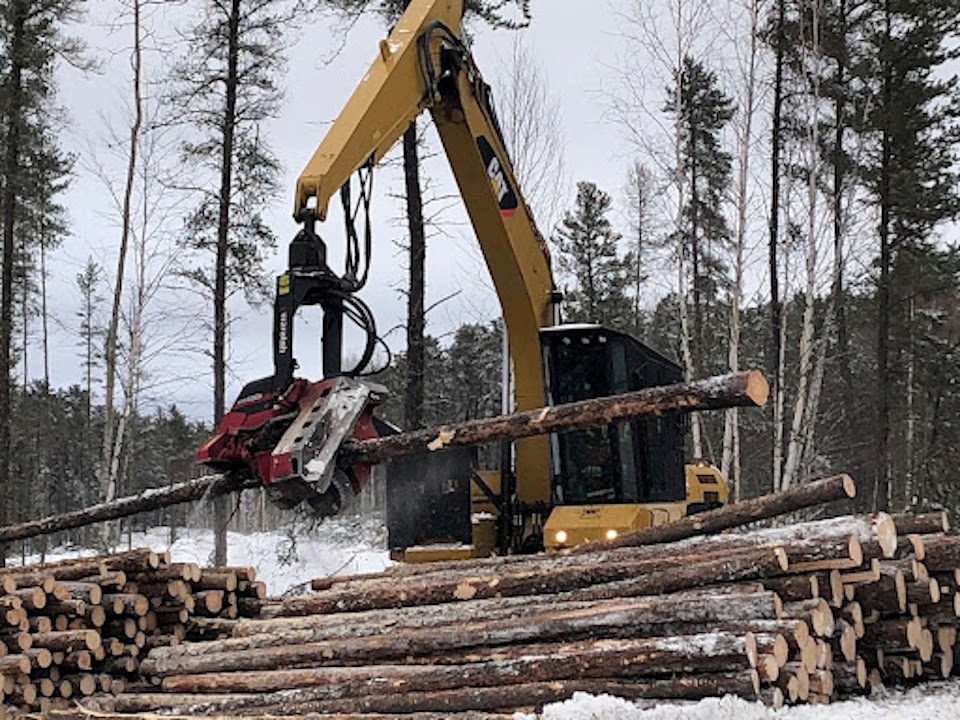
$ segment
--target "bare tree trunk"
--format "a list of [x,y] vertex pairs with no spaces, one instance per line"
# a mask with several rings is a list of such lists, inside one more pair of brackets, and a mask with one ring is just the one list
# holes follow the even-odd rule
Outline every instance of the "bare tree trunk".
[[[6,142],[3,173],[3,237],[0,303],[0,524],[8,521],[8,499],[11,494],[10,458],[11,454],[11,430],[10,423],[13,317],[13,283],[15,211],[18,199],[21,119],[19,115],[23,93],[22,78],[27,12],[26,0],[14,0],[9,4],[12,17],[12,26],[8,50],[10,62],[5,89],[6,125]],[[0,551],[0,565],[4,564],[6,552],[4,547]]]
[[914,503],[914,484],[916,440],[915,393],[916,363],[915,333],[914,324],[916,316],[915,307],[915,300],[911,293],[909,308],[906,393],[906,471],[904,481],[904,489],[902,497],[904,512],[909,511]]
[[[749,8],[750,28],[750,46],[746,82],[746,93],[742,110],[743,126],[740,139],[737,193],[737,224],[735,240],[734,280],[731,292],[730,326],[728,363],[731,373],[739,370],[741,328],[740,306],[742,299],[744,267],[744,247],[746,240],[748,201],[748,188],[756,82],[757,30],[759,11],[759,0],[750,0]],[[725,477],[733,479],[734,501],[740,501],[742,492],[741,481],[739,429],[739,409],[731,409],[726,412],[721,472]]]
[[21,350],[22,376],[22,388],[25,395],[29,384],[29,286],[26,275],[26,265],[28,254],[25,238],[21,238],[20,251],[22,259],[21,261],[24,265],[20,299],[22,328],[21,329]]
[[[880,274],[878,290],[877,353],[877,389],[879,396],[876,429],[876,472],[874,485],[873,510],[886,510],[889,506],[890,484],[890,384],[892,379],[889,367],[892,296],[890,278],[892,258],[890,238],[891,207],[892,142],[888,128],[884,128],[882,136],[882,150],[880,174]],[[892,83],[890,61],[887,61],[884,71],[883,88],[885,123],[890,124],[891,87]],[[889,0],[884,4],[885,34],[888,39],[892,33],[892,20]]]
[[808,75],[812,85],[807,92],[809,107],[807,120],[808,134],[806,139],[807,167],[806,285],[804,299],[804,310],[798,351],[799,355],[798,385],[781,488],[786,488],[799,479],[801,462],[805,452],[804,441],[807,435],[805,422],[812,423],[816,421],[815,413],[808,412],[814,380],[815,319],[817,267],[819,256],[817,229],[817,210],[820,143],[819,132],[820,72],[821,62],[819,1],[815,0],[810,7],[810,50],[814,67]]
[[407,373],[404,400],[404,422],[407,430],[421,428],[424,422],[425,324],[425,261],[426,247],[417,145],[417,125],[415,120],[403,135],[403,150],[409,244],[409,282],[407,312]]
[[[122,445],[122,429],[114,429],[114,398],[117,369],[117,350],[120,313],[127,253],[131,234],[132,201],[143,114],[142,108],[141,79],[142,64],[141,47],[140,2],[136,0],[132,3],[134,36],[131,63],[133,74],[134,117],[130,128],[127,170],[124,189],[121,223],[121,238],[117,262],[117,268],[111,317],[108,329],[105,352],[105,381],[104,428],[101,476],[101,490],[104,500],[108,502],[115,499],[118,467],[115,457],[119,454],[115,444]],[[104,546],[109,546],[116,528],[112,523],[105,523],[101,529],[101,541]]]
[[[692,344],[692,334],[687,303],[687,271],[682,240],[677,250],[678,292],[678,308],[679,312],[681,357],[684,366],[685,378],[689,381],[695,379],[697,369]],[[683,134],[681,125],[683,121],[681,93],[677,92],[674,101],[674,167],[676,202],[675,228],[678,234],[682,233],[684,221],[683,212],[685,194],[685,184],[679,169],[682,165],[683,151]],[[674,76],[679,78],[686,50],[680,36],[684,27],[683,2],[677,2],[674,25],[678,38],[674,63],[672,70]],[[693,413],[691,417],[691,434],[693,457],[698,458],[703,457],[703,445],[702,428],[699,414]],[[692,282],[696,283],[695,275]]]
[[[228,21],[228,65],[225,86],[225,103],[222,130],[222,150],[214,298],[214,423],[218,425],[225,412],[226,332],[226,278],[229,244],[231,195],[238,84],[240,0],[231,0]],[[229,517],[229,498],[222,497],[214,500],[214,528],[215,536],[214,565],[221,566],[227,564],[227,525]]]
[[777,0],[776,54],[771,139],[772,148],[771,159],[771,205],[769,223],[770,338],[770,375],[772,382],[773,436],[772,485],[774,492],[782,488],[783,451],[783,378],[782,311],[779,286],[779,265],[778,258],[780,227],[780,158],[782,146],[783,79],[785,44],[785,0]]
[[41,237],[40,248],[41,305],[42,338],[43,372],[44,384],[48,393],[50,389],[49,346],[49,331],[48,324],[49,316],[47,300],[47,277],[46,254],[47,239],[45,234]]

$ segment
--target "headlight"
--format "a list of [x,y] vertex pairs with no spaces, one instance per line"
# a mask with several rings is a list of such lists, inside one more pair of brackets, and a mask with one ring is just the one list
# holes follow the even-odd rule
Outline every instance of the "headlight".
[[568,534],[565,530],[561,530],[556,532],[555,537],[555,541],[559,544],[563,544],[567,542],[568,538]]
[[606,533],[606,539],[611,541],[616,539],[618,536],[618,531],[614,529],[609,529]]

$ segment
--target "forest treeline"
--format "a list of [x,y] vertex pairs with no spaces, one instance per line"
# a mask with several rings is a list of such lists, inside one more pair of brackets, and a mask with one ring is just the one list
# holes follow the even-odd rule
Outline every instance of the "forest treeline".
[[[676,360],[691,379],[750,367],[764,370],[773,388],[767,409],[707,414],[692,421],[688,454],[717,463],[740,498],[844,470],[859,479],[863,509],[960,508],[951,460],[960,454],[960,91],[955,73],[960,52],[960,0],[729,0],[719,4],[680,0],[612,0],[607,11],[619,31],[616,60],[596,67],[599,114],[623,137],[619,187],[603,187],[565,163],[556,124],[562,110],[548,75],[522,42],[539,19],[526,0],[466,3],[475,43],[493,28],[516,35],[515,51],[492,83],[501,128],[549,250],[568,321],[599,322],[631,333]],[[57,74],[66,66],[95,73],[103,51],[82,39],[83,0],[9,0],[0,5],[0,281],[0,525],[166,484],[190,472],[187,457],[226,409],[231,309],[270,296],[263,261],[279,248],[265,215],[270,204],[287,200],[269,130],[282,102],[287,59],[306,16],[341,34],[366,13],[389,27],[406,4],[403,0],[192,0],[170,46],[157,45],[165,4],[116,0],[112,11],[130,57],[121,124],[110,129],[112,159],[87,162],[115,202],[115,244],[107,267],[92,260],[71,280],[82,307],[69,321],[84,382],[67,389],[50,382],[51,264],[70,223],[63,195],[82,165],[61,143],[72,108],[60,105]],[[438,216],[428,211],[431,142],[414,125],[403,140],[402,238],[408,275],[403,343],[375,378],[392,390],[383,415],[407,428],[495,414],[502,408],[502,327],[497,318],[449,329],[435,327],[425,297],[425,260]],[[213,412],[199,420],[151,398],[157,369],[199,346],[210,369]],[[175,320],[198,306],[207,319],[186,332]],[[221,531],[231,517],[229,503],[221,503],[212,520]],[[175,511],[135,523],[186,523]],[[116,525],[93,530],[102,544],[116,539]]]

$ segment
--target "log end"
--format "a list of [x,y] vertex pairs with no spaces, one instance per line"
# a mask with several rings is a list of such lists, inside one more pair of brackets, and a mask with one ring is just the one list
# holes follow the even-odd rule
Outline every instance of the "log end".
[[789,559],[785,548],[777,546],[779,547],[774,548],[774,553],[779,566],[783,572],[787,572],[790,565]]
[[874,524],[876,534],[884,558],[891,558],[895,555],[897,547],[897,535],[896,524],[892,517],[882,512],[877,514]]
[[[859,539],[856,535],[851,535],[848,540],[848,555],[851,561],[854,565],[859,566],[863,564],[864,560],[863,548]],[[894,542],[896,537],[894,532]]]
[[769,384],[761,371],[757,370],[752,370],[746,373],[745,394],[757,407],[763,407],[767,402],[769,395]]
[[915,560],[921,562],[925,560],[925,544],[921,535],[917,534],[907,534],[907,539],[912,548]]
[[776,634],[772,648],[772,655],[780,666],[785,665],[789,658],[789,646],[785,638],[780,634]]
[[758,646],[755,635],[751,632],[747,632],[744,638],[745,654],[751,668],[757,667],[758,659]]
[[815,670],[819,659],[819,648],[817,642],[812,638],[808,637],[800,646],[799,655],[799,662],[809,671]]
[[856,484],[853,478],[846,474],[841,474],[840,476],[843,489],[848,498],[852,498],[856,497]]

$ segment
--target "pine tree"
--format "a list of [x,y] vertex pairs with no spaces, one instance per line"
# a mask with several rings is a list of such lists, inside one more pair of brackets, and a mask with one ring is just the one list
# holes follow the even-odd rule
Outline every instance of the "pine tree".
[[729,242],[730,230],[723,211],[724,200],[731,183],[731,155],[722,149],[721,133],[734,114],[733,102],[719,89],[717,76],[699,61],[687,56],[668,93],[665,111],[675,116],[680,134],[680,166],[675,171],[682,177],[687,188],[685,204],[682,210],[683,224],[673,239],[691,266],[693,305],[693,341],[692,356],[694,373],[704,373],[705,334],[704,327],[707,304],[716,299],[719,290],[725,283],[725,267],[721,252]]
[[[175,93],[169,99],[179,119],[196,131],[182,146],[184,160],[198,175],[200,201],[186,222],[186,241],[192,249],[213,255],[212,267],[199,267],[189,275],[209,296],[213,312],[213,421],[217,424],[225,412],[226,357],[228,328],[227,300],[240,290],[251,300],[267,293],[261,265],[265,251],[274,247],[277,241],[261,214],[277,188],[279,163],[264,137],[263,126],[279,110],[281,94],[276,78],[283,67],[283,31],[290,18],[288,5],[274,0],[203,0],[203,17],[189,35],[189,55],[180,62],[175,71]],[[215,563],[225,563],[226,500],[214,504],[218,534]]]
[[628,294],[632,280],[633,256],[622,257],[619,252],[620,235],[614,231],[607,215],[611,208],[611,197],[590,182],[578,182],[575,209],[567,212],[552,239],[557,250],[559,266],[575,281],[573,287],[566,295],[567,316],[573,321],[597,323],[627,332],[632,328],[632,309]]
[[877,408],[873,504],[876,509],[887,509],[892,496],[893,460],[892,450],[893,412],[895,318],[913,289],[898,284],[896,276],[910,254],[922,254],[931,248],[937,226],[957,216],[960,203],[957,172],[960,107],[956,75],[944,77],[941,69],[960,54],[951,44],[960,16],[960,1],[931,3],[920,0],[875,0],[865,40],[869,59],[860,70],[860,78],[871,91],[871,109],[860,132],[874,141],[875,151],[868,160],[863,174],[866,185],[879,210],[879,246],[877,300]]
[[99,293],[99,286],[102,281],[102,268],[89,256],[83,271],[76,276],[76,284],[81,296],[81,309],[77,312],[79,341],[83,354],[84,380],[84,388],[86,395],[86,425],[89,426],[92,414],[93,374],[101,359],[99,348],[103,329],[100,325],[98,317],[102,297]]
[[[0,231],[2,246],[0,257],[0,525],[7,521],[7,493],[10,482],[11,438],[10,417],[12,398],[10,377],[13,365],[14,275],[15,253],[19,235],[30,226],[28,208],[56,206],[57,180],[69,169],[58,164],[55,124],[57,109],[55,102],[56,86],[53,75],[57,57],[67,53],[76,54],[80,48],[61,34],[62,25],[75,18],[82,0],[11,0],[0,6],[0,157]],[[33,167],[44,167],[44,173],[31,172]],[[45,159],[38,165],[37,153],[43,153]]]

